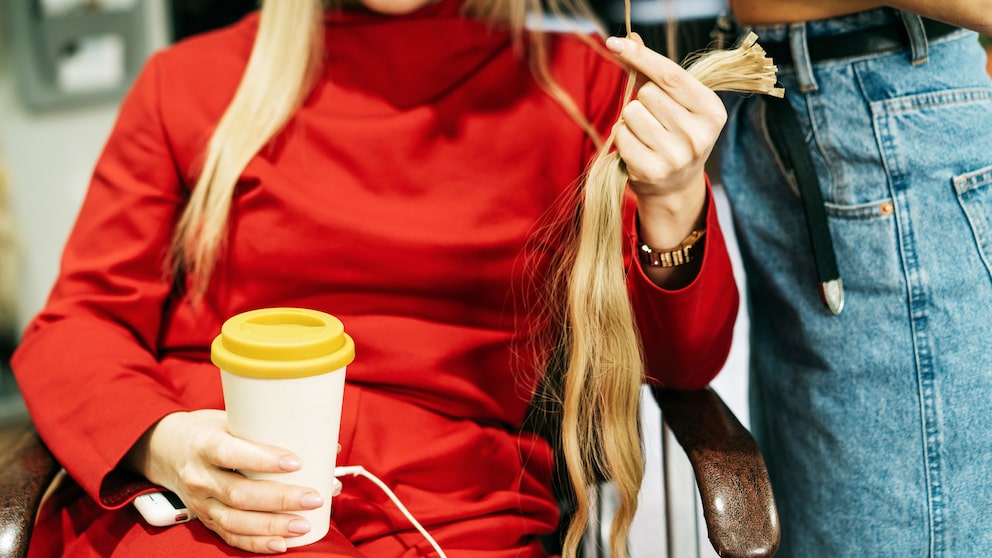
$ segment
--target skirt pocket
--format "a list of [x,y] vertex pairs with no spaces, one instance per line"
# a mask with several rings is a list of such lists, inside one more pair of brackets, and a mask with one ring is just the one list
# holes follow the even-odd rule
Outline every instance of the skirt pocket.
[[952,182],[959,203],[969,223],[978,249],[979,255],[991,277],[992,277],[992,228],[992,165],[974,171],[954,176]]

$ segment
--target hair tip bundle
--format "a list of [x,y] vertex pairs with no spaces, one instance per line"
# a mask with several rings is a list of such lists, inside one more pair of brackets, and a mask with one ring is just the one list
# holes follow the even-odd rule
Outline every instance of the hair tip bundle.
[[694,59],[687,69],[693,75],[712,90],[736,92],[745,94],[757,93],[780,97],[784,96],[784,90],[777,86],[777,67],[758,42],[758,36],[752,31],[740,40],[734,48],[727,50],[715,50],[707,52]]
[[752,47],[757,44],[757,40],[758,38],[757,34],[750,30],[748,33],[741,41],[739,48],[747,49]]

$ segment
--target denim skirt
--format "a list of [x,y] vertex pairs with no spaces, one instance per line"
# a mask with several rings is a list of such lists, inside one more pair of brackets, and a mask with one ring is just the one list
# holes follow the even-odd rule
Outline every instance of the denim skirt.
[[792,41],[793,60],[777,60],[780,81],[797,116],[818,180],[845,294],[844,311],[834,316],[822,302],[797,182],[773,146],[765,118],[765,100],[759,96],[726,96],[730,118],[718,148],[720,179],[729,198],[746,278],[750,328],[751,425],[767,460],[784,533],[780,557],[970,557],[988,555],[992,545],[992,88],[976,33],[959,30],[930,41],[917,37],[914,47],[812,62],[802,56],[806,39],[904,22],[898,11],[881,9],[828,20],[755,28],[760,42]]

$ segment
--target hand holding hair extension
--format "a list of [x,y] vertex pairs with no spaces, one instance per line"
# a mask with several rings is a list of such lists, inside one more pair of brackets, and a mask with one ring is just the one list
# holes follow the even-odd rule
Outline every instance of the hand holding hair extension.
[[777,68],[761,46],[757,43],[758,38],[755,33],[749,32],[735,49],[723,50],[716,50],[691,56],[687,60],[687,71],[712,90],[745,93],[759,93],[777,97],[784,97],[784,89],[776,86],[776,76]]
[[[699,224],[706,200],[703,166],[727,117],[715,90],[784,95],[775,85],[776,68],[751,33],[733,50],[716,50],[697,55],[685,69],[645,47],[631,31],[628,16],[628,39],[610,38],[606,45],[633,69],[625,99],[637,84],[637,97],[625,105],[622,116],[586,172],[581,218],[568,285],[566,341],[569,357],[563,390],[562,447],[578,507],[566,534],[564,557],[573,558],[588,518],[588,485],[596,478],[607,478],[617,487],[621,500],[611,527],[611,556],[626,558],[626,543],[643,472],[639,418],[639,396],[644,374],[640,340],[627,291],[623,255],[622,202],[627,185],[637,194],[642,240],[655,245],[674,245]],[[663,282],[672,270],[651,271],[652,280]]]

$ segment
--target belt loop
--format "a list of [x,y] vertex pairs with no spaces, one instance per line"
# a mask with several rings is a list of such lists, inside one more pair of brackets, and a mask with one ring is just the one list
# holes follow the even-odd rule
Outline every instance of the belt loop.
[[790,24],[788,29],[790,46],[797,79],[799,83],[800,89],[803,93],[816,92],[818,89],[818,85],[813,74],[811,61],[806,38],[806,27],[805,22],[796,22]]
[[920,16],[909,12],[899,11],[908,35],[912,51],[912,62],[913,66],[925,64],[928,60],[928,41],[925,27]]

